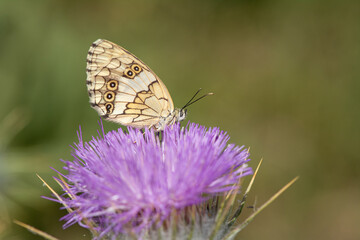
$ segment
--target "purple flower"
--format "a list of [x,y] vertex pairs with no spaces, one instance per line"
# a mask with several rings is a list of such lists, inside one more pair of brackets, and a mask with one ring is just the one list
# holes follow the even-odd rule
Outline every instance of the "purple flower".
[[121,129],[102,134],[88,142],[83,142],[80,131],[79,135],[79,143],[74,145],[73,161],[65,161],[68,174],[64,176],[68,183],[62,185],[67,194],[62,197],[61,203],[74,210],[62,218],[66,221],[64,228],[76,223],[86,227],[84,220],[94,223],[92,227],[103,236],[118,236],[129,232],[136,233],[143,232],[150,227],[157,226],[170,218],[172,211],[181,211],[191,206],[198,205],[221,193],[237,190],[239,178],[252,173],[251,168],[246,165],[249,154],[247,149],[232,144],[227,145],[230,136],[216,128],[208,128],[194,124],[188,124],[187,128],[182,128],[177,124],[164,130],[161,142],[154,131],[147,129],[143,132],[136,129],[128,128],[128,134]]

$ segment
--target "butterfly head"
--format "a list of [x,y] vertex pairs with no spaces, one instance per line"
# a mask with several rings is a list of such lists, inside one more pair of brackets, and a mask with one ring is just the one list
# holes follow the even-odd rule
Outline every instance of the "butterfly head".
[[176,109],[174,111],[171,118],[173,119],[172,122],[172,123],[179,122],[185,119],[187,114],[187,109],[174,108]]
[[177,123],[178,122],[179,122],[185,119],[187,114],[187,109],[178,109]]
[[156,131],[160,131],[165,129],[163,128],[166,126],[172,125],[185,119],[186,117],[187,109],[185,109],[175,108],[168,116],[164,117],[161,118],[159,122],[154,125],[153,125]]

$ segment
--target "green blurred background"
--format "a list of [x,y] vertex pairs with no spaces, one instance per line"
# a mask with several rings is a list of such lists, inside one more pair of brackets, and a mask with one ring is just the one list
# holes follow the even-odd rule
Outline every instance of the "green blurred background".
[[[247,204],[258,206],[291,179],[299,174],[300,180],[273,204],[263,212],[239,235],[239,239],[360,239],[360,165],[359,161],[360,109],[360,2],[323,0],[305,1],[265,0],[249,1],[189,1],[140,0],[126,1],[110,1],[0,0],[0,79],[1,83],[0,106],[0,239],[41,239],[14,224],[12,220],[17,219],[63,239],[89,239],[87,232],[75,225],[63,231],[59,218],[65,214],[56,203],[41,199],[41,195],[51,196],[34,173],[39,174],[55,188],[56,184],[50,177],[55,174],[50,168],[62,169],[61,159],[70,159],[70,144],[76,140],[76,131],[81,124],[86,141],[98,130],[98,114],[89,107],[85,81],[86,54],[91,43],[99,38],[108,39],[128,49],[148,64],[167,85],[176,106],[181,107],[199,87],[216,94],[193,105],[189,110],[188,120],[208,126],[218,126],[230,134],[232,143],[251,147],[252,160],[251,164],[254,168],[262,157],[264,161]],[[117,125],[105,122],[105,130],[117,129]],[[253,210],[247,209],[244,214],[248,215]]]

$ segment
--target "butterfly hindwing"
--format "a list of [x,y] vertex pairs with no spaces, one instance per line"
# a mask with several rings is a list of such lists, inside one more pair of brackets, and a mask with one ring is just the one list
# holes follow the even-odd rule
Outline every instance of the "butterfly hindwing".
[[110,41],[99,39],[92,44],[88,53],[87,60],[87,85],[91,106],[103,117],[109,120],[125,125],[141,128],[147,126],[151,126],[159,122],[160,117],[165,117],[174,110],[172,99],[166,87],[162,82],[149,67],[131,53]]

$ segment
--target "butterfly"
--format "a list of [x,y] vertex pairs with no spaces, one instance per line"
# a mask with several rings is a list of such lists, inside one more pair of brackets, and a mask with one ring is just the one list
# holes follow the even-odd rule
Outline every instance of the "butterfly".
[[139,128],[154,128],[156,132],[163,130],[165,126],[184,120],[187,114],[186,107],[206,96],[213,93],[209,93],[193,101],[195,97],[201,89],[199,89],[187,104],[181,108],[174,108],[173,101],[166,86],[150,68],[133,54],[116,44],[104,39],[97,39],[91,46],[88,52],[87,59],[87,78],[86,83],[91,105],[98,113],[104,119],[124,125]]

